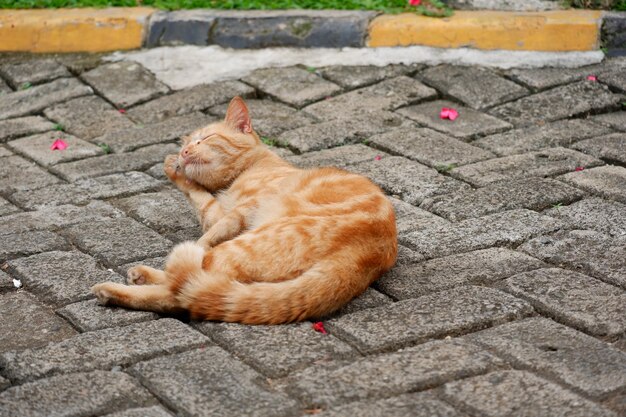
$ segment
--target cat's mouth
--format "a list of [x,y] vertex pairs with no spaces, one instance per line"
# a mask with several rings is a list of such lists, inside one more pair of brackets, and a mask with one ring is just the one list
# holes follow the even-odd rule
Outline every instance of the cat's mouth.
[[183,164],[184,166],[191,165],[198,165],[205,164],[208,162],[203,160],[192,157],[183,157]]

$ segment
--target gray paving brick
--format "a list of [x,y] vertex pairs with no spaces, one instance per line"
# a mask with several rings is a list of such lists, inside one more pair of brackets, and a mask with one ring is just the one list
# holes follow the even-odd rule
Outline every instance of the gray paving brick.
[[[103,154],[104,152],[101,148],[97,146],[66,133],[52,131],[45,133],[26,137],[14,140],[8,143],[8,146],[15,151],[24,155],[34,160],[44,166],[49,166],[64,162],[70,161]],[[68,146],[65,150],[51,150],[51,145],[58,139],[65,141]]]
[[1,391],[9,387],[10,385],[10,381],[9,381],[4,378],[0,376],[0,391]]
[[22,116],[40,111],[49,106],[77,97],[94,93],[92,89],[73,78],[63,78],[24,90],[11,93],[0,96],[0,119],[5,119],[13,117]]
[[140,102],[146,101],[168,92],[169,88],[160,82],[148,71],[138,63],[130,61],[112,63],[101,65],[94,69],[82,74],[82,78],[103,96],[120,108],[131,106]]
[[237,81],[226,81],[224,82],[202,85],[179,91],[167,96],[158,98],[149,102],[137,106],[127,112],[127,115],[131,117],[135,121],[146,124],[159,122],[172,117],[186,114],[205,109],[223,103],[230,101],[234,96],[248,97],[254,95],[254,89],[247,85]]
[[277,138],[278,142],[300,152],[308,152],[341,145],[361,142],[371,136],[394,128],[413,125],[396,114],[388,112],[374,112],[365,117],[361,116],[350,119],[334,120],[305,126],[284,132]]
[[436,224],[429,225],[401,236],[400,241],[428,258],[438,257],[496,246],[512,246],[538,235],[555,231],[563,227],[562,221],[524,209],[518,209],[472,219],[468,219],[452,225]]
[[[468,141],[477,137],[501,132],[512,128],[512,125],[504,121],[491,116],[457,104],[449,101],[442,100],[434,101],[402,108],[397,112],[425,126],[463,140]],[[440,118],[440,113],[442,108],[453,108],[457,110],[459,114],[457,119],[453,121]]]
[[28,117],[14,118],[0,121],[0,142],[4,142],[19,137],[43,132],[54,129],[54,124],[40,116],[26,116]]
[[13,194],[12,199],[18,204],[29,209],[37,209],[55,205],[61,205],[69,203],[80,204],[86,203],[93,199],[120,197],[135,193],[149,191],[159,188],[163,183],[144,173],[131,171],[125,173],[113,174],[100,177],[83,179],[71,184],[62,184],[26,191],[19,191]]
[[11,352],[0,355],[0,362],[4,369],[3,374],[13,381],[24,382],[48,376],[99,369],[109,369],[114,366],[125,366],[160,355],[175,353],[184,350],[210,344],[208,338],[178,320],[166,318],[158,320],[132,324],[128,326],[83,333],[57,343],[51,343],[41,348],[24,350],[20,352]]
[[133,378],[126,374],[119,372],[94,371],[87,373],[77,373],[52,377],[10,388],[0,394],[0,416],[5,417],[17,416],[26,417],[48,417],[52,416],[67,417],[84,417],[108,413],[132,407],[139,407],[151,405],[157,403],[156,399]]
[[513,69],[507,72],[511,78],[524,84],[536,90],[543,90],[547,88],[579,81],[584,81],[590,75],[596,75],[603,69],[602,65],[592,65],[576,68],[553,68],[549,67],[545,68],[527,69]]
[[616,133],[608,135],[594,138],[582,141],[575,144],[572,147],[582,152],[593,155],[610,163],[626,164],[626,133]]
[[600,74],[597,79],[602,83],[606,84],[614,90],[616,90],[622,93],[626,93],[626,80],[624,80],[624,68],[618,68],[620,69],[609,70]]
[[479,189],[433,197],[426,200],[419,206],[452,221],[458,221],[503,211],[522,208],[540,211],[558,204],[568,204],[580,199],[586,194],[582,191],[552,179],[540,178],[529,178],[509,181],[501,181],[493,183]]
[[112,327],[120,327],[135,323],[151,320],[155,320],[159,317],[156,313],[141,311],[137,311],[108,306],[102,306],[97,303],[97,300],[88,300],[68,305],[57,310],[57,314],[65,318],[74,326],[82,332],[92,331]]
[[341,316],[365,309],[379,307],[390,304],[394,301],[387,296],[372,288],[368,287],[363,293],[352,300],[336,312],[332,314],[329,318]]
[[4,240],[0,241],[0,261],[19,257],[26,256],[40,252],[55,250],[61,250],[69,248],[69,245],[64,238],[54,233],[47,231],[39,231],[35,232],[28,232],[6,235]]
[[508,101],[516,99],[528,94],[528,90],[515,83],[501,77],[493,71],[485,68],[464,66],[440,65],[426,70],[419,73],[419,78],[428,84],[474,109],[481,110]]
[[131,372],[136,376],[167,405],[181,415],[208,416],[232,416],[236,415],[273,416],[289,416],[297,414],[297,404],[282,394],[272,391],[262,377],[250,368],[218,347],[201,349],[139,363],[131,368]]
[[150,229],[131,219],[121,218],[113,220],[101,222],[83,223],[68,227],[66,231],[73,243],[83,250],[112,265],[119,265],[133,261],[167,254],[171,248],[172,243]]
[[393,77],[373,85],[356,90],[307,106],[303,111],[325,120],[344,119],[383,110],[393,110],[405,105],[436,97],[437,93],[434,89],[428,87],[416,80],[406,76]]
[[103,417],[171,417],[172,415],[165,409],[161,406],[154,406],[150,407],[140,408],[135,408],[111,414],[107,414],[107,415]]
[[490,114],[505,120],[517,126],[522,126],[542,122],[547,122],[609,109],[618,106],[622,99],[619,95],[611,93],[607,87],[596,82],[583,81],[553,89],[530,96],[525,97],[513,102],[507,103],[490,110]]
[[0,313],[5,319],[0,322],[0,332],[4,335],[0,341],[0,353],[38,347],[42,346],[50,342],[57,342],[75,335],[76,331],[66,322],[54,314],[52,310],[42,305],[35,297],[24,291],[0,295]]
[[556,268],[550,268],[520,273],[500,283],[501,288],[519,297],[527,300],[540,312],[553,318],[558,321],[597,336],[615,337],[623,333],[626,329],[626,294],[620,289],[595,279],[579,273]]
[[383,158],[388,156],[386,153],[378,151],[362,144],[356,144],[354,145],[347,145],[319,151],[305,153],[300,155],[294,155],[286,158],[287,161],[303,169],[310,168],[315,168],[327,166],[332,166],[340,168],[347,168],[351,165],[361,162],[370,161],[375,161],[377,157]]
[[0,216],[3,216],[15,213],[20,211],[19,209],[5,199],[1,197],[0,198]]
[[530,318],[522,321],[509,323],[466,336],[471,341],[482,344],[494,350],[501,356],[515,365],[546,375],[588,395],[597,398],[604,397],[623,388],[626,384],[626,354],[606,343],[544,318]]
[[476,162],[494,157],[494,154],[432,130],[424,128],[403,128],[373,136],[368,139],[372,146],[395,155],[401,155],[440,170],[444,170],[450,167]]
[[597,198],[588,198],[570,205],[556,207],[544,213],[550,216],[560,218],[570,223],[571,228],[586,229],[591,229],[608,234],[611,236],[626,236],[626,205],[617,202],[604,200]]
[[419,254],[403,245],[399,244],[398,247],[398,252],[396,262],[396,266],[412,264],[426,260],[423,255]]
[[93,142],[106,144],[115,152],[127,152],[144,146],[176,140],[182,136],[215,121],[214,117],[197,112],[189,114],[178,117],[174,117],[160,123],[157,123],[146,126],[139,126],[132,129],[125,129],[108,133],[102,136],[93,139]]
[[475,163],[452,169],[449,173],[454,177],[466,181],[477,187],[482,187],[494,182],[499,181],[523,178],[552,176],[572,172],[577,168],[587,168],[602,165],[602,161],[591,156],[572,150],[558,147],[522,154],[503,157]]
[[11,277],[6,273],[2,271],[2,269],[6,269],[6,265],[3,265],[0,270],[0,294],[1,294],[15,290],[15,286],[14,286],[12,277]]
[[23,287],[35,294],[50,305],[60,306],[87,299],[92,297],[90,288],[97,283],[105,281],[124,282],[123,278],[112,271],[108,271],[98,265],[94,259],[87,255],[77,251],[53,251],[33,255],[29,257],[10,261],[9,266],[11,273],[22,280]]
[[[288,106],[281,103],[269,100],[260,100],[254,99],[245,101],[250,111],[254,130],[260,135],[265,137],[274,138],[284,131],[298,128],[316,122],[313,118]],[[211,108],[210,107],[209,112],[224,119],[228,104],[222,104]]]
[[573,172],[558,177],[558,179],[589,192],[595,194],[611,199],[626,203],[626,168],[618,166],[605,166],[577,172]]
[[455,339],[432,342],[391,353],[363,358],[351,363],[342,362],[317,365],[289,378],[286,383],[286,391],[299,398],[308,406],[333,406],[344,405],[350,402],[377,399],[433,387],[449,381],[483,373],[501,366],[502,362],[491,354],[473,344]]
[[77,98],[61,104],[45,109],[44,113],[46,117],[62,125],[65,131],[87,140],[103,135],[109,132],[132,128],[134,125],[126,116],[117,111],[114,107],[98,96],[88,96]]
[[536,126],[531,126],[489,136],[476,140],[473,144],[481,147],[501,156],[505,156],[524,153],[552,147],[567,147],[576,142],[588,138],[605,134],[610,133],[610,129],[591,123],[586,120],[574,119],[572,120],[562,120],[547,124]]
[[14,154],[10,150],[3,146],[1,147],[0,148],[0,158],[4,158],[9,156],[13,156]]
[[296,67],[288,67],[284,68],[274,68],[258,69],[241,80],[255,87],[274,98],[299,108],[316,101],[340,92],[341,88],[335,84],[322,78],[321,77],[302,68]]
[[318,69],[319,73],[325,78],[345,88],[352,89],[364,86],[390,78],[408,74],[418,68],[404,65],[389,65],[384,67],[372,66],[333,66]]
[[12,84],[14,88],[18,88],[25,83],[36,84],[56,79],[62,77],[71,77],[70,72],[62,65],[58,62],[52,59],[39,59],[30,61],[10,63],[0,66],[0,73]]
[[[94,177],[130,171],[138,171],[145,170],[157,163],[164,160],[167,155],[179,153],[180,145],[172,143],[145,146],[132,152],[107,154],[97,157],[91,158],[55,165],[52,169],[55,173],[70,181],[74,181],[89,177]],[[160,173],[162,174],[159,179],[168,180],[163,173],[163,166],[161,165]]]
[[588,230],[575,230],[573,231],[562,231],[549,236],[538,237],[522,245],[519,249],[533,256],[555,265],[562,266],[582,272],[609,283],[626,289],[626,262],[623,255],[626,250],[626,238],[618,239],[602,233]]
[[344,406],[340,406],[331,408],[327,411],[320,414],[320,416],[327,417],[343,417],[347,416],[362,417],[377,417],[381,416],[392,417],[462,417],[466,415],[458,411],[448,404],[437,398],[435,394],[429,391],[425,392],[406,394],[386,399],[375,401],[363,401],[351,403]]
[[307,322],[278,326],[252,326],[237,324],[204,322],[195,326],[200,330],[210,336],[212,340],[237,356],[266,376],[273,378],[283,377],[292,372],[309,366],[316,361],[349,357],[357,354],[349,345],[329,334],[324,335],[312,329],[312,324]]
[[593,116],[587,119],[595,123],[612,128],[616,130],[626,131],[626,111],[617,112],[604,114]]
[[412,204],[416,204],[431,196],[456,192],[469,188],[466,184],[439,174],[435,170],[405,158],[401,157],[387,157],[380,160],[368,161],[350,166],[350,170],[366,176],[389,193],[401,196],[403,200]]
[[504,248],[490,248],[471,252],[458,254],[414,264],[397,266],[387,273],[374,284],[377,289],[399,300],[420,297],[431,293],[449,289],[460,285],[479,284],[491,284],[520,272],[545,267],[544,263],[527,255]]
[[438,224],[442,226],[449,225],[450,222],[425,210],[414,206],[401,200],[392,197],[390,199],[394,208],[396,216],[397,234],[401,236],[411,232],[434,224]]
[[123,213],[104,202],[94,201],[84,206],[65,205],[59,206],[47,207],[38,211],[18,213],[5,217],[0,225],[0,236],[9,234],[48,229],[53,230],[62,227],[82,222],[88,222],[111,219],[121,217]]
[[[2,164],[0,168],[0,193],[6,194],[18,190],[29,190],[43,187],[59,183],[59,179],[38,167],[37,165],[18,156],[9,156],[2,158]],[[14,175],[19,172],[21,175]]]
[[191,206],[182,193],[176,190],[167,190],[156,193],[140,194],[115,201],[113,204],[137,220],[160,233],[168,235],[184,230],[201,230],[195,211]]
[[10,93],[13,91],[6,82],[1,77],[0,80],[0,96],[3,95]]
[[363,310],[329,321],[328,328],[339,337],[355,346],[362,352],[374,352],[399,348],[441,337],[466,333],[482,328],[521,318],[532,312],[532,307],[526,302],[494,289],[471,286],[464,286],[446,291],[423,296],[418,298],[400,301],[393,304],[377,308]]

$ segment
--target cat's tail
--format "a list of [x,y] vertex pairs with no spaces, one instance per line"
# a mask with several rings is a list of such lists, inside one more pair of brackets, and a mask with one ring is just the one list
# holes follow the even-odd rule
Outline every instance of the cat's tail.
[[[294,279],[280,282],[270,282],[242,283],[232,278],[213,274],[205,271],[205,276],[201,279],[192,279],[180,289],[179,298],[183,307],[189,311],[194,319],[212,320],[250,324],[278,324],[299,321],[315,317],[322,317],[335,311],[364,291],[383,272],[375,268],[368,272],[358,271],[353,264],[331,260],[324,260]],[[193,261],[197,268],[201,268],[202,259]]]

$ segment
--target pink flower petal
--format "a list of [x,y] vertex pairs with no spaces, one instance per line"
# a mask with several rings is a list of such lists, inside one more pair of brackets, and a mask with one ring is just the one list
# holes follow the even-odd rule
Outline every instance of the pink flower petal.
[[579,166],[580,167],[576,167],[575,170],[577,172],[582,171],[586,168],[585,167]]
[[50,148],[52,150],[65,150],[68,146],[67,142],[61,139],[58,139],[54,141]]
[[327,334],[327,331],[325,330],[323,322],[316,322],[312,324],[313,331],[314,330],[323,334]]
[[379,155],[376,155],[374,159],[377,161],[381,160],[383,158]]
[[597,77],[594,75],[588,75],[587,78],[587,80],[592,81],[597,81]]
[[118,112],[122,114],[125,114],[126,112],[126,110],[124,109],[118,109]]
[[452,121],[453,121],[459,116],[458,112],[454,109],[450,108],[449,111],[448,119]]
[[419,6],[421,4],[421,0],[409,0],[409,5],[412,6]]
[[450,109],[448,108],[442,108],[440,112],[440,118],[442,119],[446,119],[448,118],[450,113]]

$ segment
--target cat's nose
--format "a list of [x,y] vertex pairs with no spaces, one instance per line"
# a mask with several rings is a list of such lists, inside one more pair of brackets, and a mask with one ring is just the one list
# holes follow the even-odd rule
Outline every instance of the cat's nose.
[[189,155],[189,150],[188,148],[184,148],[181,153],[184,157]]

